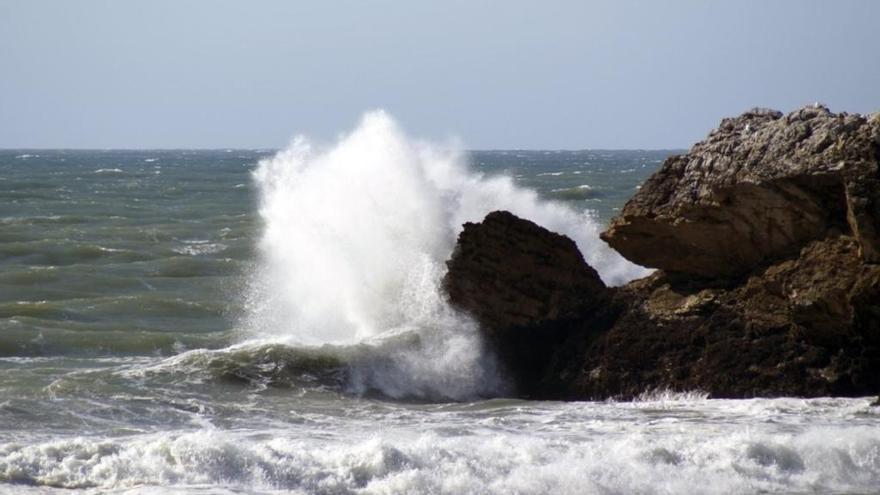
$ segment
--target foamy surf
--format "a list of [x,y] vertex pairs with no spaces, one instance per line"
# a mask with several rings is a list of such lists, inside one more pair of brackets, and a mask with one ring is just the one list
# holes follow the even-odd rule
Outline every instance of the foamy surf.
[[[289,391],[300,396],[326,392],[357,397],[369,397],[383,399],[443,402],[495,396],[506,391],[503,381],[474,356],[480,350],[469,347],[474,343],[468,339],[447,338],[441,344],[415,332],[370,339],[356,344],[291,345],[270,341],[253,340],[221,349],[194,349],[145,365],[114,370],[114,375],[160,388],[181,383],[243,386],[255,393],[271,388]],[[444,358],[446,353],[454,356],[447,359],[463,360],[466,366],[441,360],[429,364],[419,360],[433,354]],[[478,375],[483,381],[479,384],[474,384],[472,375]]]
[[[738,401],[666,401],[661,408],[649,408],[650,402],[636,404],[527,404],[516,400],[408,409],[378,404],[348,404],[345,418],[318,413],[290,417],[289,423],[258,431],[222,429],[208,422],[199,429],[108,438],[78,437],[0,443],[0,475],[19,484],[22,493],[39,491],[35,487],[152,494],[157,486],[203,493],[245,492],[268,493],[354,493],[365,494],[420,493],[452,494],[471,493],[642,494],[685,493],[874,493],[880,481],[880,432],[874,427],[877,415],[864,400],[819,400],[796,402],[763,400],[774,412],[773,418],[754,422],[726,408]],[[849,408],[846,425],[840,423],[822,411]],[[382,429],[376,429],[375,419],[381,418]]]
[[[436,286],[461,222],[480,220],[489,209],[505,208],[572,236],[606,280],[615,284],[636,275],[631,266],[602,260],[593,217],[583,207],[594,207],[604,222],[652,170],[643,168],[668,152],[456,152],[408,138],[386,115],[325,147],[300,139],[307,151],[285,159],[285,153],[204,151],[42,151],[25,162],[0,149],[1,195],[15,210],[2,213],[0,292],[0,494],[13,494],[470,493],[650,494],[681,493],[877,493],[880,408],[868,405],[876,398],[713,400],[700,391],[647,391],[633,402],[553,403],[488,398],[505,394],[471,322],[446,306]],[[588,183],[603,200],[563,199],[553,189],[572,189]],[[309,252],[288,242],[298,237],[327,261],[308,266]],[[113,177],[92,174],[97,169],[118,167],[126,173]],[[328,202],[320,203],[307,187],[323,187]],[[278,237],[254,250],[272,225]],[[261,158],[266,181],[250,175]],[[160,158],[163,174],[152,174],[151,158]],[[318,172],[331,162],[336,174]]]
[[474,324],[448,306],[439,285],[462,224],[479,221],[490,211],[505,209],[574,238],[585,257],[608,283],[618,284],[647,273],[611,251],[598,237],[599,226],[591,216],[559,203],[543,200],[533,191],[519,187],[507,176],[486,176],[470,171],[462,154],[407,137],[387,113],[378,111],[366,114],[356,129],[331,146],[321,147],[300,135],[290,147],[261,163],[253,175],[260,197],[259,213],[263,221],[259,266],[251,288],[246,334],[249,338],[270,339],[295,345],[352,345],[385,335],[414,332],[425,344],[417,350],[397,350],[402,373],[421,377],[411,395],[420,395],[427,384],[450,384],[455,390],[441,395],[460,399],[484,395],[494,387],[500,392],[492,357],[484,352]]

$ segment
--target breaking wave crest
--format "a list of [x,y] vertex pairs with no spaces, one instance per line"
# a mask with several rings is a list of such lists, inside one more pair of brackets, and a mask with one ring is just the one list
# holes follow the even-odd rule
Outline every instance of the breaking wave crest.
[[[327,344],[313,346],[252,342],[217,350],[200,349],[187,351],[149,366],[137,366],[121,373],[128,379],[143,380],[160,387],[181,383],[199,384],[208,382],[241,384],[259,392],[268,388],[292,389],[299,394],[314,392],[340,393],[406,400],[410,399],[440,401],[496,394],[504,390],[501,381],[479,366],[469,338],[448,337],[441,343],[414,332],[358,344],[342,345]],[[483,387],[474,386],[472,376],[478,373],[488,383]],[[425,363],[419,358],[438,355],[447,360]],[[461,360],[465,363],[449,363],[450,359]]]
[[373,340],[413,333],[423,345],[390,350],[398,354],[389,360],[407,364],[394,369],[418,377],[408,395],[441,395],[456,399],[497,394],[504,387],[495,374],[494,362],[483,350],[474,324],[448,306],[439,285],[462,223],[479,221],[490,211],[504,209],[574,238],[587,261],[596,268],[606,282],[617,285],[644,274],[645,270],[624,260],[598,239],[598,226],[588,213],[539,198],[535,192],[517,187],[509,176],[488,177],[468,171],[462,154],[408,138],[384,111],[367,113],[357,128],[330,147],[322,148],[299,136],[289,148],[260,163],[254,175],[260,198],[259,212],[263,223],[259,266],[250,289],[245,337],[263,341],[282,342],[293,346],[372,345]]
[[[18,483],[24,494],[29,486],[67,488],[130,489],[134,493],[156,493],[155,486],[202,487],[221,485],[230,491],[215,489],[206,493],[272,492],[297,493],[554,493],[563,494],[690,493],[697,489],[701,493],[875,493],[880,479],[880,437],[875,427],[817,425],[786,432],[766,433],[761,425],[713,425],[711,416],[690,425],[698,431],[688,433],[669,416],[665,425],[610,410],[584,413],[585,406],[575,404],[559,412],[555,422],[553,410],[517,412],[516,404],[496,401],[479,406],[463,405],[456,411],[433,410],[434,419],[448,424],[425,432],[412,417],[383,410],[384,429],[380,432],[371,428],[372,417],[351,417],[349,426],[341,425],[320,438],[306,437],[297,425],[260,432],[218,429],[209,425],[196,431],[160,432],[120,438],[67,438],[0,444],[0,479]],[[518,429],[498,427],[497,416],[519,425]],[[686,408],[676,412],[683,417],[697,413]],[[626,415],[618,423],[615,414]]]

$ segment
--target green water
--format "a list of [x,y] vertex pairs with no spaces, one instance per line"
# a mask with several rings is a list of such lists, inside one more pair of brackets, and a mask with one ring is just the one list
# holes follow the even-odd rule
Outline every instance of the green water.
[[[255,245],[260,229],[252,172],[259,160],[273,153],[260,151],[5,151],[0,151],[0,356],[105,355],[171,355],[185,349],[227,345],[242,314],[244,302],[242,294],[255,257]],[[593,211],[605,223],[669,152],[657,151],[585,151],[581,152],[495,151],[470,153],[471,167],[488,175],[509,174],[522,186],[537,190],[543,197]]]
[[[470,174],[435,158],[411,165],[408,143],[379,115],[331,153],[312,157],[282,156],[272,165],[257,163],[274,152],[251,151],[0,151],[0,494],[303,494],[482,493],[624,494],[635,493],[875,493],[880,483],[880,410],[867,399],[759,399],[748,401],[708,400],[700,393],[649,393],[633,403],[546,403],[505,399],[503,378],[496,376],[491,354],[479,350],[474,326],[437,302],[437,277],[455,237],[449,218],[477,219],[497,205],[536,215],[570,231],[600,272],[623,281],[642,270],[601,252],[597,232],[669,153],[660,151],[495,151],[469,153]],[[379,337],[309,346],[284,337],[310,330],[333,332],[337,323],[356,328],[366,320]],[[400,314],[416,316],[385,336],[383,324]],[[375,176],[361,164],[370,163],[385,175]],[[323,318],[303,318],[315,306]],[[323,261],[317,274],[306,261]],[[340,174],[323,174],[326,165]]]

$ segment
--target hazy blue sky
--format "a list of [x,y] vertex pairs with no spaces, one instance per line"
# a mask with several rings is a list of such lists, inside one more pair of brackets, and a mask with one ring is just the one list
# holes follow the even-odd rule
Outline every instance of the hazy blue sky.
[[880,111],[880,1],[563,1],[420,1],[416,0],[292,1],[87,1],[0,0],[0,147],[282,147],[298,132],[327,140],[352,127],[364,110],[385,107],[413,135],[432,138],[459,137],[469,148],[684,148],[703,136],[723,118],[757,105],[787,110],[819,100],[837,111],[866,112]]

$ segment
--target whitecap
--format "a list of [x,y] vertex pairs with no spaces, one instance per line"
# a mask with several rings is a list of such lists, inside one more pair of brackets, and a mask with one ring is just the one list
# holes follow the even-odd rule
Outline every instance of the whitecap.
[[[571,431],[546,429],[542,423],[508,415],[505,419],[518,425],[519,429],[492,427],[492,418],[472,418],[470,432],[449,424],[458,434],[446,434],[434,423],[419,421],[418,425],[386,424],[380,432],[375,423],[364,419],[327,423],[334,435],[318,435],[296,427],[257,432],[224,430],[213,425],[202,403],[192,402],[192,423],[202,425],[194,431],[175,431],[111,438],[76,436],[0,444],[0,473],[13,473],[20,484],[75,489],[120,490],[163,486],[163,491],[220,486],[237,491],[292,491],[296,493],[428,493],[445,494],[478,493],[629,494],[707,493],[874,493],[880,481],[880,437],[876,428],[815,425],[793,433],[770,432],[742,427],[722,428],[700,423],[692,433],[678,425],[655,425],[645,422],[621,424],[604,415],[607,422],[581,421],[571,425]],[[433,415],[435,421],[456,420],[454,416]]]
[[[406,383],[450,388],[446,396],[460,398],[483,394],[494,378],[494,362],[483,354],[476,328],[448,305],[440,284],[457,237],[465,222],[478,222],[492,210],[506,210],[573,238],[586,259],[606,282],[615,286],[649,272],[625,260],[599,239],[600,226],[589,214],[557,202],[545,201],[534,191],[519,187],[511,177],[476,174],[467,169],[464,154],[407,137],[386,112],[369,112],[355,130],[330,147],[317,146],[304,137],[297,137],[288,149],[260,162],[254,176],[260,200],[259,211],[264,227],[259,246],[260,260],[249,293],[245,334],[251,337],[303,344],[354,344],[382,335],[415,331],[427,344],[401,358],[409,363],[399,369],[420,378]],[[398,387],[389,378],[388,387]]]
[[172,249],[175,253],[193,256],[218,253],[224,251],[228,246],[222,243],[213,243],[208,240],[184,240],[184,246],[177,247]]

